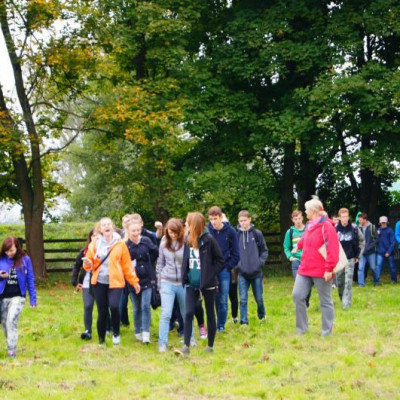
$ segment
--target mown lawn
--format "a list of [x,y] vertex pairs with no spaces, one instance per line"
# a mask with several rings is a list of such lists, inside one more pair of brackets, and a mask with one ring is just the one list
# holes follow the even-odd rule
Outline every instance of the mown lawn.
[[114,348],[109,337],[106,348],[99,348],[96,336],[91,343],[82,342],[79,336],[82,330],[82,297],[65,283],[42,285],[38,294],[38,307],[35,311],[26,306],[21,317],[19,328],[20,335],[18,357],[13,361],[5,359],[5,339],[1,335],[0,376],[0,399],[207,399],[391,399],[400,398],[400,286],[390,284],[387,280],[379,287],[354,288],[353,308],[345,312],[341,309],[335,292],[335,328],[333,337],[324,340],[320,335],[320,315],[317,295],[313,292],[309,313],[310,333],[299,338],[295,333],[294,308],[291,296],[292,278],[269,278],[265,283],[265,299],[268,317],[266,324],[260,324],[256,318],[253,299],[250,308],[250,326],[247,330],[229,321],[226,333],[217,335],[214,354],[204,354],[205,342],[200,340],[188,359],[177,358],[171,348],[181,346],[176,331],[170,334],[170,351],[164,355],[157,352],[158,310],[152,314],[152,343],[146,346],[135,341],[132,326],[122,329],[120,347]]

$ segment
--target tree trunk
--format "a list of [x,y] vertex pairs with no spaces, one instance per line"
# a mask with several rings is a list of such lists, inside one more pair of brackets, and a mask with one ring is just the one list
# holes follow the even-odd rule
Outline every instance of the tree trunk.
[[[294,197],[293,192],[295,159],[294,161],[295,147],[295,142],[284,145],[285,149],[282,179],[280,186],[280,242],[283,243],[286,231],[288,230],[291,224],[291,220],[290,216],[292,211]],[[282,245],[281,259],[283,268],[287,264]]]
[[16,182],[20,195],[23,210],[25,226],[25,232],[28,252],[32,260],[36,277],[44,277],[46,272],[45,266],[43,236],[43,229],[42,220],[44,208],[44,194],[39,139],[27,94],[24,85],[22,72],[19,58],[18,58],[8,23],[6,7],[4,1],[0,1],[0,19],[1,29],[3,34],[13,70],[17,93],[23,115],[23,119],[30,144],[30,151],[31,165],[28,167],[25,157],[21,150],[23,147],[23,134],[18,129],[7,109],[3,94],[1,89],[1,107],[7,114],[7,119],[11,122],[10,127],[12,136],[15,137],[15,141],[10,150],[16,177]]

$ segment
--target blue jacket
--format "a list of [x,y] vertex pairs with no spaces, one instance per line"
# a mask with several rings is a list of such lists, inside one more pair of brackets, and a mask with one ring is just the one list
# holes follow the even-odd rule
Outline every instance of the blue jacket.
[[395,244],[395,239],[393,230],[389,227],[385,227],[387,228],[381,228],[377,229],[376,233],[379,238],[378,244],[377,251],[378,254],[383,255],[386,253],[392,254],[394,250]]
[[[23,263],[21,269],[16,269],[17,273],[18,281],[21,293],[22,296],[26,297],[26,289],[28,289],[30,300],[30,306],[36,306],[36,290],[35,285],[34,274],[32,265],[31,260],[28,256],[23,256]],[[7,257],[0,257],[0,270],[8,273],[13,265],[13,260]],[[0,295],[3,294],[6,284],[7,278],[0,278]]]
[[400,249],[400,220],[396,223],[395,228],[395,238],[398,244],[398,248]]
[[236,230],[227,222],[223,222],[223,226],[220,230],[216,230],[211,223],[208,224],[208,228],[210,233],[216,240],[221,250],[224,260],[224,268],[226,268],[230,271],[237,265],[240,259],[238,240]]

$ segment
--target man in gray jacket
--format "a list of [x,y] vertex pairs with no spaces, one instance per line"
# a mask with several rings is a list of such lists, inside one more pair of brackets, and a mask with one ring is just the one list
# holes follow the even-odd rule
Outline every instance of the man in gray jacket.
[[238,265],[239,277],[240,315],[240,325],[248,325],[247,305],[249,285],[252,289],[257,305],[257,314],[260,321],[265,321],[265,308],[263,298],[263,275],[262,268],[268,257],[268,250],[262,232],[254,228],[251,222],[251,216],[247,210],[241,210],[238,215],[239,227],[239,235],[238,233],[240,260]]

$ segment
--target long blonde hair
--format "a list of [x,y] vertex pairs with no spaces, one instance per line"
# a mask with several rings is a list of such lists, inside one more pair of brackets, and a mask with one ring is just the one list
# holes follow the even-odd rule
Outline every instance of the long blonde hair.
[[187,216],[186,221],[188,225],[189,233],[188,238],[188,242],[189,246],[198,249],[198,240],[203,232],[205,227],[205,219],[203,215],[199,212],[190,212]]

